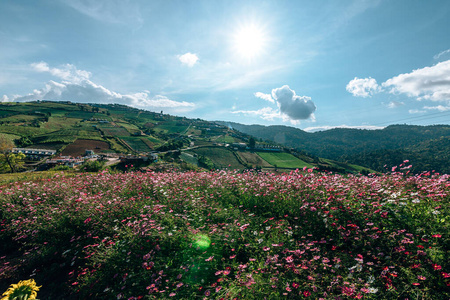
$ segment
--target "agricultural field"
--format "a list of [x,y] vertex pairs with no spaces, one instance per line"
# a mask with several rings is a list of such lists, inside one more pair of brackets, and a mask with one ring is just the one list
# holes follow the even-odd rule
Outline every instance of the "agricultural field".
[[270,152],[256,152],[259,156],[270,164],[279,168],[305,168],[303,167],[311,168],[314,166],[304,161],[303,161],[288,153]]
[[130,134],[125,128],[117,126],[109,125],[97,125],[97,127],[101,130],[104,135],[104,136],[111,137],[121,137],[130,136]]
[[53,117],[53,116],[49,118],[48,122],[43,123],[40,127],[53,131],[70,128],[81,121],[82,119],[73,118],[59,117]]
[[399,173],[368,177],[349,175],[345,176],[306,170],[280,174],[229,171],[207,172],[116,173],[80,174],[69,177],[57,172],[52,178],[11,182],[2,186],[0,192],[0,291],[12,284],[32,277],[40,287],[37,297],[41,299],[315,299],[450,299],[449,229],[450,187],[448,175],[423,174],[411,176]]
[[61,155],[66,156],[72,156],[74,157],[81,156],[85,155],[86,150],[93,150],[96,154],[104,152],[102,151],[106,151],[110,150],[110,146],[107,142],[96,140],[77,139],[76,141],[65,147],[61,154]]
[[206,157],[211,160],[214,165],[214,168],[220,169],[224,169],[226,168],[231,170],[238,169],[244,169],[244,167],[238,160],[231,150],[220,147],[205,147],[201,148],[198,148],[187,152],[195,153]]
[[158,125],[155,129],[155,131],[171,134],[172,133],[183,133],[187,129],[189,125],[182,125],[175,121],[170,121],[172,122],[165,122],[161,124]]
[[144,142],[143,141],[141,137],[122,137],[121,139],[127,143],[134,151],[139,152],[150,152],[153,150]]
[[42,116],[32,115],[23,115],[19,114],[17,115],[9,116],[1,118],[2,123],[3,122],[18,123],[30,123],[31,121],[43,119],[43,117]]
[[154,137],[150,136],[144,136],[146,137],[141,137],[141,139],[149,148],[153,149],[157,147],[159,145],[163,144],[164,142]]
[[198,165],[198,160],[195,156],[190,153],[182,152],[180,156],[181,159],[185,162],[189,163],[193,165]]
[[243,161],[249,165],[254,166],[259,166],[263,168],[273,168],[273,166],[271,165],[266,161],[261,158],[258,154],[251,152],[236,152],[236,153],[242,160]]
[[74,142],[77,138],[84,139],[101,139],[100,133],[92,127],[71,127],[73,128],[64,129],[44,135],[36,136],[33,138],[33,142],[37,143],[41,143],[60,142],[69,143]]
[[27,137],[31,137],[35,135],[43,134],[51,132],[51,130],[37,127],[27,126],[23,126],[5,125],[1,125],[0,128],[0,132],[3,133],[7,133],[14,134]]
[[117,137],[130,136],[130,133],[125,128],[117,126],[109,125],[98,125],[97,127],[102,131],[105,136],[112,137]]
[[221,136],[211,139],[215,141],[215,142],[222,143],[228,143],[230,144],[235,142],[235,139],[233,137],[226,135],[222,135]]

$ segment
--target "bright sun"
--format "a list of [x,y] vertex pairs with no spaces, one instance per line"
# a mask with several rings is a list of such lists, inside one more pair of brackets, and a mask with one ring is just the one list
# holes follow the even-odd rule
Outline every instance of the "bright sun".
[[265,34],[262,29],[252,24],[241,27],[237,30],[234,36],[234,48],[236,52],[239,56],[247,59],[251,59],[257,56],[263,52],[265,46],[266,40]]

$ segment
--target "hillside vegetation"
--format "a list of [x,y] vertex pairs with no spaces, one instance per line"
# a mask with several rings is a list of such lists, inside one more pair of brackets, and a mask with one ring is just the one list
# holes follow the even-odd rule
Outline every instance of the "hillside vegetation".
[[450,159],[449,155],[450,133],[450,126],[446,125],[419,126],[405,125],[391,125],[381,130],[335,129],[311,133],[296,128],[285,126],[274,126],[246,125],[229,122],[217,122],[219,123],[264,140],[272,141],[304,151],[311,155],[348,163],[352,163],[383,172],[387,171],[390,167],[401,164],[405,160],[410,160],[412,167],[411,171],[418,173],[419,172],[435,170],[442,173],[450,173]]
[[[292,151],[288,148],[284,149],[274,142],[262,143],[258,141],[257,145],[266,150],[246,149],[244,145],[248,144],[251,136],[218,124],[198,119],[191,119],[137,109],[119,104],[84,104],[68,102],[36,101],[21,103],[0,103],[0,133],[14,140],[17,147],[57,150],[57,155],[70,156],[83,156],[87,149],[101,155],[117,153],[123,156],[129,154],[145,156],[152,152],[158,153],[159,161],[166,168],[167,164],[184,169],[202,168],[207,169],[237,169],[241,170],[254,168],[268,170],[293,170],[304,167],[315,167],[319,169],[347,173],[371,172],[371,170],[309,156],[301,151]],[[35,161],[28,161],[29,170],[40,164]],[[269,153],[272,146],[281,153]],[[132,164],[135,169],[142,168],[141,164]],[[180,152],[187,152],[183,156]]]

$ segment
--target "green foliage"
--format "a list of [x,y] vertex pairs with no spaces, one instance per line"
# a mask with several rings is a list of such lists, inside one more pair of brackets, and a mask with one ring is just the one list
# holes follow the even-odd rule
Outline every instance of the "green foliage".
[[32,143],[28,137],[21,137],[17,142],[18,146],[21,147],[26,147],[32,145]]
[[58,165],[56,166],[52,168],[51,167],[51,171],[66,171],[71,170],[73,169],[69,166],[65,165]]
[[163,152],[171,150],[176,150],[182,148],[183,144],[184,143],[180,140],[174,141],[176,140],[171,140],[171,141],[158,147],[156,150],[159,151]]
[[254,137],[250,137],[248,144],[248,146],[250,149],[254,149],[256,144],[256,139],[255,141]]
[[24,163],[25,155],[22,153],[13,153],[12,150],[14,146],[14,143],[8,135],[0,134],[0,172],[4,173],[9,172],[13,173],[19,170]]
[[103,169],[105,162],[96,160],[92,161],[91,160],[87,160],[80,166],[80,170],[83,172],[98,172]]
[[214,164],[208,157],[201,155],[199,155],[198,158],[198,166],[202,167],[208,170],[210,170],[214,169]]

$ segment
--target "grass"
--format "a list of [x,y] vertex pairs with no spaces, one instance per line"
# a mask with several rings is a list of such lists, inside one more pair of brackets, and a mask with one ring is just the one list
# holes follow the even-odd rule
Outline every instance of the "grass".
[[288,153],[266,152],[256,152],[259,156],[270,164],[277,167],[282,168],[293,168],[291,169],[307,167],[312,169],[313,165],[303,161]]
[[232,137],[227,135],[223,135],[221,136],[220,136],[214,139],[215,142],[222,143],[228,143],[230,144],[235,142],[235,139]]
[[0,174],[0,186],[3,186],[7,184],[23,182],[38,182],[42,180],[54,178],[54,176],[63,174],[66,178],[76,174],[65,171],[65,173],[60,171],[39,171],[37,172],[16,173]]
[[0,132],[5,133],[9,133],[27,137],[31,137],[35,135],[49,133],[51,130],[43,128],[38,127],[26,126],[3,125],[2,125],[0,125]]
[[40,120],[44,118],[42,116],[32,115],[26,115],[18,114],[16,115],[10,116],[0,119],[1,121],[6,122],[8,121],[13,123],[30,122],[37,119]]
[[43,123],[41,126],[46,129],[54,131],[56,130],[67,129],[72,127],[76,124],[80,122],[82,119],[75,118],[57,117],[51,116],[53,117],[50,117],[48,122]]

